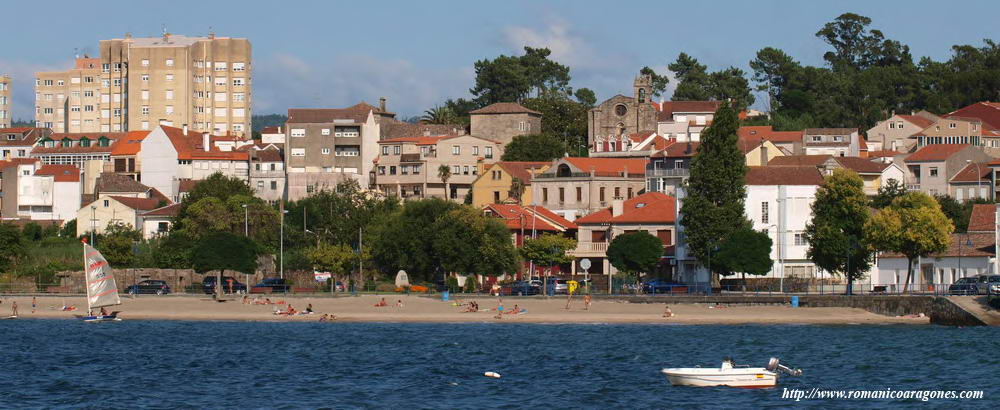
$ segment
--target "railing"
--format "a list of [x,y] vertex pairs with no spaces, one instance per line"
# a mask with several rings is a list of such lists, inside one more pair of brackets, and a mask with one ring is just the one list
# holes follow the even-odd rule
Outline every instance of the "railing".
[[906,184],[906,189],[909,191],[919,191],[920,189],[920,184]]
[[574,252],[606,252],[608,247],[608,242],[580,242]]
[[675,168],[671,169],[646,169],[646,176],[657,177],[671,176],[680,177],[686,177],[690,175],[690,170],[686,168]]

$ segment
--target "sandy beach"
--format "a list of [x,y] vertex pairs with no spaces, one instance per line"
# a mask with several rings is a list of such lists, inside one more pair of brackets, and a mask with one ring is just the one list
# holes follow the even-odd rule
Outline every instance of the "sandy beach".
[[[884,316],[853,308],[795,308],[771,305],[759,306],[733,305],[721,308],[703,304],[671,304],[672,317],[664,318],[664,303],[633,303],[595,298],[589,309],[585,311],[582,299],[576,297],[567,311],[565,298],[508,298],[503,300],[506,311],[513,309],[515,304],[527,313],[517,315],[505,314],[496,320],[497,298],[464,299],[459,302],[477,301],[483,311],[464,313],[465,308],[434,298],[407,295],[320,297],[270,295],[271,301],[284,303],[268,305],[244,304],[241,297],[235,297],[224,303],[213,301],[210,297],[197,295],[172,295],[164,296],[140,295],[134,299],[124,295],[121,305],[109,310],[118,310],[122,319],[149,320],[224,320],[247,321],[317,321],[322,313],[335,314],[338,322],[486,322],[509,323],[631,323],[720,324],[929,324],[929,318],[908,318]],[[32,314],[32,297],[4,296],[0,305],[0,317],[10,315],[13,300],[18,303],[19,319],[69,319],[84,312],[86,305],[84,297],[37,296],[37,307]],[[288,316],[274,315],[274,309],[286,310],[288,304],[301,311],[310,303],[317,314]],[[64,304],[77,306],[78,311],[60,311]],[[383,296],[388,303],[388,307],[373,307]],[[397,301],[402,301],[402,307],[395,307]]]

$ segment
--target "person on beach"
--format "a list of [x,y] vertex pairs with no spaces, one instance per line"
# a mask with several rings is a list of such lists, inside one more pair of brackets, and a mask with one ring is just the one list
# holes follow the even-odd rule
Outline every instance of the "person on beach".
[[590,294],[586,294],[584,297],[584,306],[585,306],[584,310],[589,310],[589,308],[591,304],[591,296]]
[[386,307],[387,305],[387,303],[384,297],[379,301],[379,302],[374,305],[374,307]]
[[18,316],[17,303],[16,301],[12,301],[11,308],[12,308],[12,312],[11,316],[16,317]]
[[665,305],[665,308],[662,316],[663,318],[667,318],[674,317],[675,316],[673,312],[671,310],[668,305]]
[[507,314],[514,315],[519,313],[522,311],[519,307],[518,304],[515,304],[513,308],[509,311],[505,313]]
[[401,300],[397,300],[395,307],[398,308],[402,308],[403,306],[403,302]]
[[307,305],[307,307],[304,311],[304,313],[310,314],[314,313],[311,303]]
[[34,314],[36,310],[36,297],[33,296],[32,299],[32,308],[31,313]]

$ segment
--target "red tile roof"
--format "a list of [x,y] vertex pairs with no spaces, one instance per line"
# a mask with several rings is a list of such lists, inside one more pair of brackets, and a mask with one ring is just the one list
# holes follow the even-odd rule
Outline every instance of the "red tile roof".
[[944,116],[956,116],[976,118],[987,124],[992,128],[996,129],[1000,129],[1000,103],[994,102],[984,101],[965,106]]
[[[62,154],[85,153],[111,153],[113,147],[117,141],[123,139],[127,134],[123,132],[106,133],[108,132],[99,132],[97,133],[54,133],[47,138],[55,142],[55,146],[51,147],[46,147],[43,145],[36,146],[33,150],[33,154]],[[107,146],[100,146],[99,142],[102,137],[111,141]],[[78,142],[86,138],[91,141],[89,146],[85,147]],[[70,147],[62,147],[62,141],[67,140],[73,141]]]
[[990,178],[989,177],[992,171],[987,163],[969,163],[951,178],[950,182],[959,183],[980,183],[984,182],[989,183]]
[[995,224],[996,210],[995,204],[974,204],[971,214],[967,231],[970,232],[988,232],[993,233],[996,228]]
[[456,136],[465,134],[465,126],[458,124],[414,124],[397,121],[380,121],[380,128],[381,138],[388,139],[414,137],[439,136]]
[[34,129],[33,127],[12,127],[10,128],[0,128],[0,133],[22,133],[22,134],[28,131],[30,131]]
[[752,166],[748,168],[746,176],[746,185],[821,185],[823,182],[823,178],[818,169],[814,166]]
[[859,174],[881,174],[883,170],[884,170],[891,165],[889,164],[878,162],[874,162],[864,158],[854,157],[833,157],[843,168],[849,169]]
[[664,149],[651,155],[651,157],[662,158],[691,158],[696,154],[700,142],[676,142],[669,145]]
[[676,203],[675,198],[659,192],[648,192],[625,201],[624,200],[622,214],[618,216],[612,216],[612,208],[607,208],[587,215],[576,220],[577,225],[609,223],[628,223],[637,224],[641,223],[656,224],[671,224],[675,222],[675,213]]
[[[644,173],[646,164],[648,163],[648,159],[616,158],[600,158],[578,157],[568,157],[564,160],[583,172],[589,172],[594,171],[597,175],[604,176],[613,176],[618,175],[627,170],[628,174],[635,174]],[[552,171],[551,167],[546,173]]]
[[152,210],[157,208],[161,200],[154,198],[141,198],[118,196],[112,196],[110,197],[126,206],[135,210],[145,211]]
[[[993,232],[989,233],[969,233],[971,234],[955,233],[951,234],[951,240],[947,249],[943,252],[929,255],[930,258],[953,257],[990,257],[995,255],[995,238]],[[887,252],[878,256],[881,258],[906,258],[903,254]],[[971,246],[966,242],[972,242]]]
[[381,110],[377,107],[362,102],[346,108],[328,109],[300,109],[294,108],[288,109],[288,118],[287,123],[331,123],[336,119],[346,119],[351,120],[356,123],[363,123],[367,121],[369,112],[373,112],[376,114],[392,114]]
[[13,158],[9,160],[0,160],[0,169],[1,169],[17,165],[30,165],[39,162],[39,160],[34,158]]
[[178,160],[216,160],[247,161],[250,155],[245,150],[223,151],[211,143],[217,140],[232,140],[232,137],[218,136],[210,136],[210,144],[209,151],[205,151],[203,145],[203,133],[189,130],[188,134],[185,136],[183,129],[179,128],[161,125],[160,127],[168,137],[177,152]]
[[178,192],[189,192],[193,190],[196,185],[200,182],[199,180],[185,179],[180,179],[178,182]]
[[499,103],[495,103],[479,109],[468,112],[472,115],[483,114],[501,114],[524,113],[538,115],[542,115],[540,112],[528,109],[517,103],[509,102],[501,102]]
[[803,131],[774,131],[772,126],[743,126],[738,129],[737,133],[740,138],[757,139],[764,138],[762,139],[776,143],[802,142]]
[[510,230],[531,229],[543,231],[560,232],[572,229],[576,229],[577,225],[543,207],[537,206],[525,206],[509,204],[487,204],[483,211],[491,211],[496,216],[503,219],[505,224]]
[[130,131],[126,133],[125,137],[118,140],[112,145],[111,155],[137,155],[141,149],[141,142],[151,131]]
[[916,115],[898,115],[902,120],[909,122],[922,129],[926,128],[933,124],[935,121]]
[[[0,128],[0,146],[31,146],[35,144],[42,132],[34,132],[37,130],[46,130],[42,128],[22,127],[18,127],[16,128]],[[9,140],[6,136],[12,134],[20,134],[20,136],[16,136],[14,140]]]
[[767,166],[818,166],[829,160],[833,156],[829,155],[790,155],[788,156],[779,156],[772,159],[768,162]]
[[53,176],[55,182],[80,182],[80,171],[75,165],[57,165],[51,164],[49,165],[45,165],[35,171],[35,175],[49,175]]
[[930,161],[943,161],[962,150],[971,145],[967,144],[931,144],[923,147],[909,156],[904,160],[907,162]]
[[163,207],[154,209],[147,212],[143,213],[143,216],[157,216],[176,217],[178,214],[181,207],[181,203],[177,203],[169,205]]

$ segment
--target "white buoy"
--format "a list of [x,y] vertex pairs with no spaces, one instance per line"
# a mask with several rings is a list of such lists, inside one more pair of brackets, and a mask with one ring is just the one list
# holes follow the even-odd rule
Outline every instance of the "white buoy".
[[502,376],[498,373],[494,372],[486,372],[485,371],[484,376],[492,378],[499,378]]

